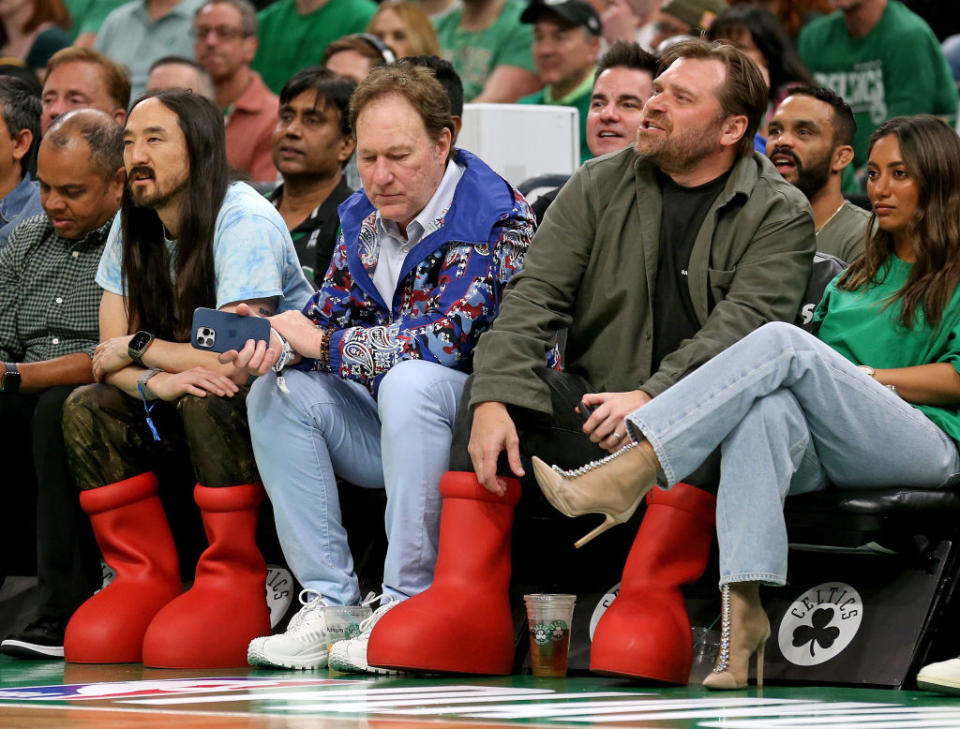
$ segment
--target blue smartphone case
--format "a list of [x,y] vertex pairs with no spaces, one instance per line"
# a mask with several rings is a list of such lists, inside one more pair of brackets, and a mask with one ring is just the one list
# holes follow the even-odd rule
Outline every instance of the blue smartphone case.
[[231,350],[241,350],[247,340],[261,340],[269,342],[271,326],[267,319],[251,316],[242,316],[208,308],[200,307],[194,310],[191,339],[192,346],[197,349],[221,353]]

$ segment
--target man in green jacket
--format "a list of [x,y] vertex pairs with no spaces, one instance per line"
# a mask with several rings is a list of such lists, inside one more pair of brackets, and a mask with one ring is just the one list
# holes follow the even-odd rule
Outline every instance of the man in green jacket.
[[[510,518],[520,492],[521,454],[538,456],[563,468],[576,468],[619,449],[628,439],[623,418],[753,329],[772,320],[794,321],[810,274],[816,239],[809,202],[751,145],[766,103],[766,89],[758,68],[738,49],[691,39],[670,48],[642,116],[636,147],[587,162],[562,189],[533,241],[523,269],[507,289],[498,319],[481,339],[454,432],[450,469],[439,484],[444,499],[437,567],[431,588],[394,609],[376,625],[369,642],[368,663],[384,667],[478,673],[508,673],[512,668],[513,636],[508,603]],[[622,578],[619,594],[595,629],[591,651],[591,670],[686,684],[692,660],[691,632],[679,586],[702,575],[712,535],[717,458],[695,475],[650,499]],[[564,373],[545,368],[545,355],[562,329],[567,329]],[[593,412],[587,419],[576,409],[585,405]]]

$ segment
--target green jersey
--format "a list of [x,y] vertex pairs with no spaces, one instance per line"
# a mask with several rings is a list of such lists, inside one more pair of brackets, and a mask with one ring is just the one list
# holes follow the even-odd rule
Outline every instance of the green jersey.
[[580,165],[593,156],[587,144],[587,117],[590,107],[593,84],[593,73],[591,72],[579,86],[570,93],[561,98],[554,98],[548,86],[540,91],[520,99],[518,103],[524,104],[569,106],[578,109],[580,135]]
[[[960,286],[955,289],[938,327],[929,326],[921,307],[916,310],[913,326],[907,329],[899,322],[901,303],[888,304],[908,279],[912,266],[891,254],[874,282],[854,291],[837,289],[835,280],[829,285],[814,315],[813,331],[820,339],[854,363],[869,365],[878,369],[899,368],[940,362],[949,363],[960,372]],[[955,406],[916,405],[916,407],[952,438],[960,443],[960,410]]]
[[322,55],[329,44],[343,36],[364,32],[378,6],[371,0],[330,0],[308,15],[298,14],[295,0],[278,0],[258,13],[259,32],[259,47],[252,66],[261,76],[265,84],[275,93],[279,93],[286,81],[296,72],[309,66],[320,64]]
[[533,32],[531,24],[520,24],[520,16],[527,4],[520,0],[507,0],[500,14],[492,25],[480,31],[465,31],[461,29],[462,7],[457,8],[437,21],[436,28],[442,57],[451,62],[462,80],[464,89],[464,100],[469,103],[482,92],[487,79],[496,67],[501,65],[514,66],[536,73],[532,57]]
[[889,0],[879,23],[864,38],[850,38],[842,12],[838,11],[809,23],[799,35],[798,48],[804,62],[819,84],[833,89],[852,107],[857,125],[854,166],[860,168],[866,164],[869,139],[874,130],[884,121],[895,116],[925,113],[955,117],[959,102],[957,88],[935,35],[924,21],[896,0]]

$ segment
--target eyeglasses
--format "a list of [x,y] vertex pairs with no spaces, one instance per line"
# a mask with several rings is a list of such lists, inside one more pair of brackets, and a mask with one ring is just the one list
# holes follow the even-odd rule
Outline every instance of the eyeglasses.
[[212,32],[217,40],[234,40],[245,36],[244,31],[240,28],[232,27],[223,25],[217,26],[201,26],[194,27],[193,32],[194,37],[200,39],[206,39]]

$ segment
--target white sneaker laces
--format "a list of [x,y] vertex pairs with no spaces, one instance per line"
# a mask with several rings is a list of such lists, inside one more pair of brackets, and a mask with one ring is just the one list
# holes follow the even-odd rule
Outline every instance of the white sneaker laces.
[[373,628],[381,617],[391,608],[396,604],[391,596],[384,594],[374,596],[371,592],[360,605],[365,606],[369,606],[379,601],[380,605],[370,616],[366,618],[359,624],[360,636],[368,637]]
[[313,619],[314,615],[321,612],[326,604],[320,592],[308,588],[301,591],[298,598],[302,606],[303,606],[290,621],[288,626],[288,630],[296,630],[306,623]]

